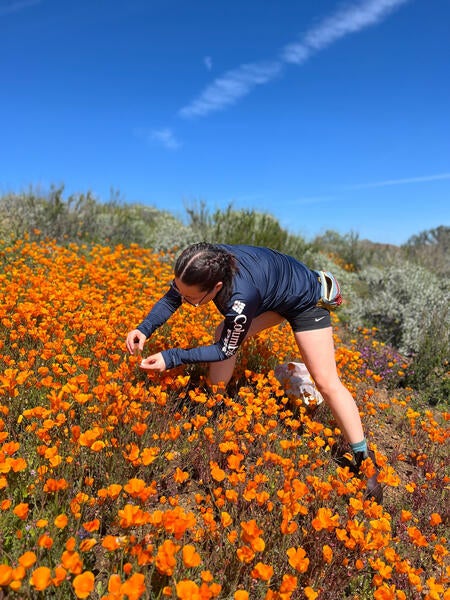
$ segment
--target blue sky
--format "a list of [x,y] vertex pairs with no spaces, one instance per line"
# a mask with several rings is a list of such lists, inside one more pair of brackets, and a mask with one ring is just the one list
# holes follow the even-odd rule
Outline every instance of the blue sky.
[[352,232],[376,242],[400,244],[418,232],[450,223],[450,0],[269,0],[185,1],[178,0],[0,0],[0,194],[65,184],[66,194],[91,190],[99,200],[108,200],[113,189],[126,201],[151,205],[185,218],[185,208],[203,200],[211,211],[230,205],[272,213],[287,230],[310,239],[330,228],[342,234]]

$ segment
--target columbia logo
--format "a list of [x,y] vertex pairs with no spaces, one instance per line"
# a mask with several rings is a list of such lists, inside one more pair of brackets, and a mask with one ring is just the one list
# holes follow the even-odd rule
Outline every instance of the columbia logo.
[[232,311],[233,309],[236,313],[241,314],[245,307],[245,303],[244,303],[240,301],[235,301],[232,307]]

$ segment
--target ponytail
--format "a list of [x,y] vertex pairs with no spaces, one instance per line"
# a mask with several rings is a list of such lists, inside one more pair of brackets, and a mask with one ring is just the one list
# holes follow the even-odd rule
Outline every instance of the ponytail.
[[216,297],[218,303],[223,306],[231,295],[233,278],[238,269],[235,257],[228,251],[216,245],[204,242],[200,242],[192,245],[186,248],[176,260],[174,271],[175,277],[179,278],[186,285],[198,286],[201,291],[205,292],[213,289],[216,284],[221,281],[223,286]]

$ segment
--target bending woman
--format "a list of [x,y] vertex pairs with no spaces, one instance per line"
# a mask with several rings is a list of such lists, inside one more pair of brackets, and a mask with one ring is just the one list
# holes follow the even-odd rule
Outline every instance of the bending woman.
[[[329,310],[317,305],[322,293],[317,273],[292,257],[267,248],[239,245],[198,243],[187,247],[176,260],[173,280],[169,290],[154,306],[143,322],[126,337],[128,352],[143,351],[145,340],[179,308],[183,301],[198,307],[212,301],[225,318],[216,331],[214,344],[189,349],[171,348],[145,358],[141,365],[144,369],[162,371],[184,364],[203,362],[209,363],[209,384],[228,384],[234,371],[237,350],[246,339],[287,319],[291,327],[303,360],[316,385],[332,412],[345,438],[353,450],[357,471],[363,459],[370,455],[374,463],[373,452],[369,452],[357,406],[351,394],[340,381],[337,371]],[[368,494],[381,502],[382,490],[374,475],[368,482]]]

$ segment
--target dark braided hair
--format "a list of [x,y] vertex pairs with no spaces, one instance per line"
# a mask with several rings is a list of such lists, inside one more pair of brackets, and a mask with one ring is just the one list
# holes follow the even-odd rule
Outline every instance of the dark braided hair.
[[187,247],[176,260],[174,271],[175,277],[179,278],[184,284],[198,286],[200,290],[204,292],[212,290],[217,283],[223,281],[223,286],[217,295],[217,300],[220,305],[224,305],[230,296],[232,291],[232,283],[234,274],[238,271],[238,269],[235,257],[228,251],[216,245],[205,242],[200,242]]

